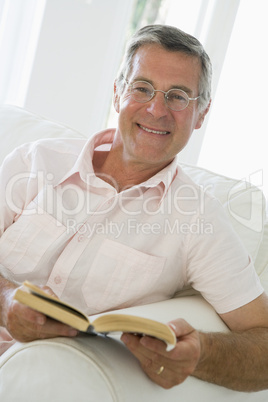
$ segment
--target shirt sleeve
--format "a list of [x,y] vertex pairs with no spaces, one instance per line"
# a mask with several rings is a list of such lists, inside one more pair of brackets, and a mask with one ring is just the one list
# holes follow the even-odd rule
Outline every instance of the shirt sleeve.
[[1,188],[0,197],[0,236],[2,236],[3,232],[15,221],[16,217],[20,215],[27,202],[27,198],[29,197],[29,180],[35,176],[31,171],[31,163],[27,156],[29,155],[28,151],[30,144],[19,147],[16,149],[5,158],[0,168],[0,190]]
[[210,198],[206,204],[204,216],[196,216],[192,219],[202,219],[209,225],[210,229],[201,234],[189,234],[187,245],[187,264],[186,271],[187,281],[192,287],[200,292],[203,296],[214,308],[219,314],[223,314],[238,308],[248,303],[256,298],[264,292],[255,269],[251,258],[241,240],[233,228],[221,204],[215,198]]

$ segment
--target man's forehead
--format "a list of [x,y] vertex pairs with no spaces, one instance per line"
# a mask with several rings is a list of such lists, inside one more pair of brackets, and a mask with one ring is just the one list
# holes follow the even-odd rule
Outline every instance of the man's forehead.
[[133,56],[131,65],[132,69],[137,65],[141,65],[144,63],[149,64],[151,60],[152,62],[157,68],[157,63],[153,63],[158,60],[166,60],[168,64],[173,63],[177,65],[181,62],[185,61],[191,63],[195,67],[197,66],[201,68],[201,62],[200,58],[196,55],[191,54],[180,50],[171,50],[164,47],[158,44],[152,43],[154,44],[145,44],[139,47],[136,51]]
[[199,80],[201,69],[201,61],[196,55],[192,55],[182,51],[172,51],[157,44],[146,44],[137,49],[133,58],[131,68],[128,75],[128,79],[133,80],[146,80],[153,84],[154,77],[160,77],[164,79],[169,76],[172,81],[172,83],[175,87],[179,85],[182,78],[187,80],[195,81],[195,77],[198,82]]

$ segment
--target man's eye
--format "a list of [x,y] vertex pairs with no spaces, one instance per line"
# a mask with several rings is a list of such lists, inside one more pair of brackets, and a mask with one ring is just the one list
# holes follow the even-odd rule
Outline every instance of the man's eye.
[[141,86],[133,88],[134,91],[137,92],[148,94],[150,93],[150,89],[146,87]]
[[168,97],[171,101],[177,101],[186,102],[187,100],[185,96],[184,96],[180,93],[174,92],[173,94],[173,92],[169,94]]

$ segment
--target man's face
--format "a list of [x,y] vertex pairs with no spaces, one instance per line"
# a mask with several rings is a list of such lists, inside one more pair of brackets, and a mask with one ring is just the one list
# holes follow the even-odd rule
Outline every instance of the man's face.
[[[176,154],[182,150],[187,143],[193,130],[201,127],[206,112],[201,113],[198,109],[198,101],[191,101],[186,109],[179,111],[170,110],[165,103],[164,94],[160,92],[156,92],[152,100],[146,103],[139,103],[132,99],[127,85],[122,95],[115,98],[115,107],[119,114],[118,127],[116,134],[116,143],[122,145],[123,158],[130,162],[142,163],[145,168],[162,168],[172,161]],[[127,79],[129,83],[142,80],[151,83],[156,90],[167,91],[174,88],[183,89],[191,98],[199,96],[198,88],[201,66],[198,58],[179,52],[169,52],[158,45],[154,44],[140,47],[134,57],[131,71]]]

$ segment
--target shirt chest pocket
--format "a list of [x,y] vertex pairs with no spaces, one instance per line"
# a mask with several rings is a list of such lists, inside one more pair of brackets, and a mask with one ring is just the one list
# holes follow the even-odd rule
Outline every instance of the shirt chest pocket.
[[83,296],[87,305],[92,313],[96,313],[108,310],[125,307],[133,305],[151,292],[163,272],[166,258],[149,255],[113,241],[106,239],[102,244],[91,266],[82,288]]
[[0,263],[15,274],[25,274],[33,271],[49,246],[60,236],[66,231],[66,227],[59,222],[53,217],[33,202],[31,202],[17,221],[10,226],[3,234],[0,240]]

